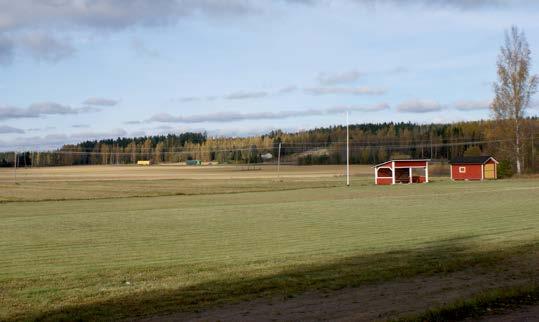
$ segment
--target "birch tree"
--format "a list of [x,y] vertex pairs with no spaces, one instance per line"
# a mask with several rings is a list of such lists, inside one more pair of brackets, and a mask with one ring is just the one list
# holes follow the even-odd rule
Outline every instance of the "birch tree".
[[538,77],[530,74],[531,62],[531,53],[524,32],[513,26],[505,33],[505,42],[500,51],[497,62],[497,71],[498,79],[494,86],[495,98],[491,106],[491,110],[497,122],[497,132],[505,137],[509,135],[511,141],[510,146],[518,175],[522,173],[523,147],[523,121],[526,110],[530,103],[531,98],[537,89]]

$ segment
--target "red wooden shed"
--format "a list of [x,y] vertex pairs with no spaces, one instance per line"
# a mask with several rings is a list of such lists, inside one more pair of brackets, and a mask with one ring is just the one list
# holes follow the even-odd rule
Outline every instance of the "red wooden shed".
[[429,159],[406,159],[404,160],[391,160],[378,164],[374,166],[375,172],[375,184],[380,185],[387,185],[399,183],[421,183],[428,182],[428,165]]
[[497,179],[497,168],[498,162],[492,156],[474,156],[472,157],[463,157],[455,158],[450,161],[451,179],[454,180],[472,180]]

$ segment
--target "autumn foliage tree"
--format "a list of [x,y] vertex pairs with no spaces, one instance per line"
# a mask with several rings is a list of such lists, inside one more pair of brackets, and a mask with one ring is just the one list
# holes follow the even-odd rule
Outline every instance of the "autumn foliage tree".
[[508,157],[513,160],[518,174],[522,173],[524,155],[524,141],[525,133],[524,118],[532,96],[536,93],[538,80],[538,76],[530,74],[531,62],[531,52],[524,33],[515,26],[512,26],[506,33],[504,45],[501,48],[497,63],[497,71],[498,79],[494,86],[495,98],[491,106],[491,110],[496,121],[494,129],[495,135],[501,138],[509,138],[511,141],[501,143],[500,146]]

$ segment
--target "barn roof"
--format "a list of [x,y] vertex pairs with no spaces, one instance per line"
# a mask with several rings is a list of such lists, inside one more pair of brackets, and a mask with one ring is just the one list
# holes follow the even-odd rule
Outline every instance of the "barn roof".
[[487,162],[487,161],[491,159],[495,162],[498,163],[493,157],[489,156],[470,156],[466,157],[462,156],[464,157],[458,157],[451,159],[449,163],[452,164],[483,164]]
[[374,165],[373,167],[378,167],[387,163],[393,162],[414,162],[421,161],[428,162],[432,160],[430,159],[390,159],[392,160],[385,161],[385,162]]

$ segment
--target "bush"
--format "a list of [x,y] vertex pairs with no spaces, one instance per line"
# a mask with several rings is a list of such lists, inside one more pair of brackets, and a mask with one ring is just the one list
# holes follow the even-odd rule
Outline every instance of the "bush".
[[507,160],[504,160],[500,161],[497,168],[497,172],[498,178],[508,178],[512,176],[513,176],[514,173],[511,164],[511,162]]

